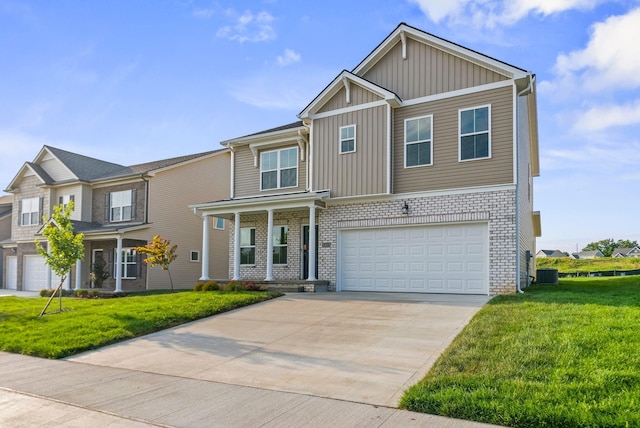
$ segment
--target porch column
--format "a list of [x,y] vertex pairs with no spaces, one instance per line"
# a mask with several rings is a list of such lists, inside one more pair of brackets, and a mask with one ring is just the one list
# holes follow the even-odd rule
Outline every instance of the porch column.
[[81,279],[82,273],[82,261],[77,259],[76,264],[76,268],[75,285],[75,289],[78,290],[82,288],[82,277]]
[[203,227],[202,234],[203,238],[202,245],[202,256],[201,275],[200,280],[210,280],[209,273],[209,216],[203,214]]
[[[52,269],[48,265],[46,266],[47,270],[47,287],[48,289],[52,289]],[[51,246],[49,242],[47,240],[47,254],[50,255],[51,253],[50,248],[51,250]],[[59,284],[56,284],[56,288],[57,286]]]
[[273,281],[273,217],[274,219],[273,209],[268,209],[267,239],[267,265],[266,276],[265,281]]
[[122,292],[122,237],[118,236],[117,240],[116,261],[116,285],[115,292]]
[[240,241],[241,237],[240,230],[240,213],[235,211],[234,216],[234,257],[233,276],[232,280],[240,280]]
[[71,276],[71,269],[67,274],[66,278],[64,282],[63,288],[66,290],[71,290],[70,278]]
[[316,210],[315,205],[310,206],[309,225],[309,238],[308,261],[308,281],[316,281],[316,239]]

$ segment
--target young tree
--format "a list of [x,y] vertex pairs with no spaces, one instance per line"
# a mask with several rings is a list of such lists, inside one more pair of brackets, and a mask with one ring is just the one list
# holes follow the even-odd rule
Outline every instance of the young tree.
[[43,236],[47,238],[48,244],[48,250],[45,250],[36,238],[35,244],[37,251],[45,260],[45,262],[61,279],[60,283],[39,315],[43,316],[56,293],[59,293],[60,301],[60,312],[62,312],[62,286],[66,279],[71,269],[78,260],[82,260],[84,256],[83,234],[74,234],[74,229],[70,217],[73,210],[73,200],[65,206],[59,205],[54,207],[54,212],[49,221],[45,219],[46,225],[43,231]]
[[174,290],[172,278],[169,270],[169,266],[177,257],[176,251],[177,249],[177,245],[171,245],[169,240],[158,235],[155,235],[152,241],[145,246],[141,247],[136,247],[135,250],[140,253],[149,256],[142,261],[152,267],[158,265],[164,270],[168,272],[171,286],[171,292],[175,291]]

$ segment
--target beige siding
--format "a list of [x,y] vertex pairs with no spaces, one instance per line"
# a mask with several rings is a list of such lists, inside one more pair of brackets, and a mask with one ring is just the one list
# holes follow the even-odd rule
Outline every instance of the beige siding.
[[[360,110],[340,115],[314,120],[313,145],[314,177],[313,181],[314,189],[319,190],[330,189],[332,198],[338,197],[386,193],[387,147],[387,106],[381,106],[373,108]],[[349,125],[356,124],[356,153],[339,154],[339,127]]]
[[76,177],[72,174],[69,171],[58,159],[48,157],[39,163],[42,168],[47,172],[51,178],[57,182],[66,180],[75,179]]
[[[248,146],[245,146],[237,148],[234,155],[235,159],[235,197],[257,196],[273,194],[286,193],[306,190],[306,175],[307,161],[300,161],[300,148],[296,143],[288,142],[278,145],[270,146],[259,151],[257,155],[258,159],[257,166],[254,166],[254,156]],[[298,186],[284,189],[275,189],[264,191],[260,191],[260,154],[261,152],[290,147],[298,147]]]
[[399,42],[373,67],[363,77],[376,84],[396,93],[401,99],[405,100],[487,84],[508,79],[495,72],[479,66],[453,55],[407,37],[407,60],[402,60],[402,44]]
[[383,98],[362,87],[352,82],[350,83],[350,102],[346,103],[346,91],[344,87],[339,90],[337,94],[332,97],[318,112],[325,112],[367,103],[378,101]]
[[518,97],[518,181],[519,185],[518,189],[519,221],[519,250],[521,287],[528,286],[529,276],[535,276],[535,256],[528,260],[526,255],[528,250],[533,257],[536,252],[532,215],[533,207],[533,184],[531,174],[531,169],[529,129],[528,110],[527,97]]
[[[196,216],[187,205],[229,198],[229,172],[230,158],[227,151],[223,154],[193,162],[161,172],[150,178],[149,191],[149,216],[150,228],[133,233],[127,234],[127,238],[150,240],[157,234],[169,239],[172,244],[177,244],[178,258],[171,264],[170,268],[175,288],[192,288],[201,275],[202,262],[190,262],[190,251],[198,251],[202,260],[202,219]],[[229,261],[228,244],[228,223],[223,231],[213,229],[213,222],[209,221],[210,277],[226,279]],[[169,275],[159,267],[147,269],[149,289],[170,288]]]
[[80,184],[68,185],[70,186],[59,187],[55,189],[53,199],[54,205],[58,204],[60,199],[59,198],[66,195],[74,195],[74,211],[73,211],[70,219],[80,221],[91,221],[91,193],[87,186]]
[[[512,87],[498,89],[421,104],[396,109],[394,119],[394,162],[393,193],[401,193],[514,183],[513,182],[513,108]],[[458,162],[458,109],[469,108],[491,104],[491,159]],[[433,114],[433,165],[406,169],[404,165],[404,119]]]

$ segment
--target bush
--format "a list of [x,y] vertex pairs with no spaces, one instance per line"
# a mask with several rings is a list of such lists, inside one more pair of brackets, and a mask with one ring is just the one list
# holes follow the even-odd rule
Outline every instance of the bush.
[[220,290],[220,288],[216,281],[209,281],[207,282],[205,282],[202,288],[202,291],[216,291]]
[[78,298],[100,298],[102,297],[99,291],[97,290],[79,289],[81,290],[77,290],[74,292],[74,296]]
[[[51,297],[55,290],[56,289],[41,289],[38,294],[42,297]],[[73,290],[69,290],[61,289],[62,293],[62,296],[66,297],[67,296],[73,296]],[[58,293],[56,293],[56,296],[58,296]]]
[[233,292],[242,291],[246,291],[246,287],[241,282],[234,280],[232,280],[225,285],[224,288],[225,291],[235,291]]
[[261,285],[259,285],[253,282],[244,282],[243,284],[244,288],[248,291],[263,291]]
[[203,291],[203,288],[205,284],[205,282],[197,282],[194,287],[194,291],[196,292],[200,292]]
[[88,298],[89,296],[89,290],[84,289],[80,289],[75,291],[74,294],[75,297],[84,298]]

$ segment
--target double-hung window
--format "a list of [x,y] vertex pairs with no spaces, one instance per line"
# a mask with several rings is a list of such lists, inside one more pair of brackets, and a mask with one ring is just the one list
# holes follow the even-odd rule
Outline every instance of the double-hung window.
[[433,143],[432,139],[433,129],[433,119],[432,115],[408,119],[405,120],[405,168],[421,166],[432,165],[432,149]]
[[124,190],[126,191],[111,192],[109,198],[109,204],[110,210],[109,221],[113,222],[122,221],[128,221],[135,218],[135,192],[132,190]]
[[37,225],[40,223],[41,212],[40,209],[40,198],[37,197],[35,198],[24,199],[20,201],[20,225],[24,226]]
[[459,141],[459,151],[460,161],[488,158],[491,156],[490,123],[490,106],[488,105],[459,111],[459,124],[460,128]]
[[[70,202],[74,202],[76,200],[75,199],[74,195],[64,195],[59,197],[59,205],[61,205],[64,207],[66,207]],[[75,207],[74,205],[74,209],[75,211]]]
[[288,226],[273,226],[273,264],[287,264],[287,252],[288,230]]
[[255,265],[255,228],[241,228],[240,233],[240,265]]
[[347,126],[340,127],[339,133],[340,141],[340,154],[351,153],[356,151],[356,125],[351,125]]
[[220,230],[224,230],[224,218],[220,217],[213,217],[213,228],[216,229]]
[[261,190],[265,190],[292,187],[297,187],[298,165],[298,147],[288,148],[261,153],[260,161],[261,175]]
[[[121,278],[126,279],[133,279],[137,278],[138,266],[138,260],[137,254],[134,248],[122,248],[122,264],[120,265],[121,273]],[[114,249],[114,265],[117,269],[117,249]],[[118,270],[114,270],[114,278],[118,277],[117,276],[117,271]]]

